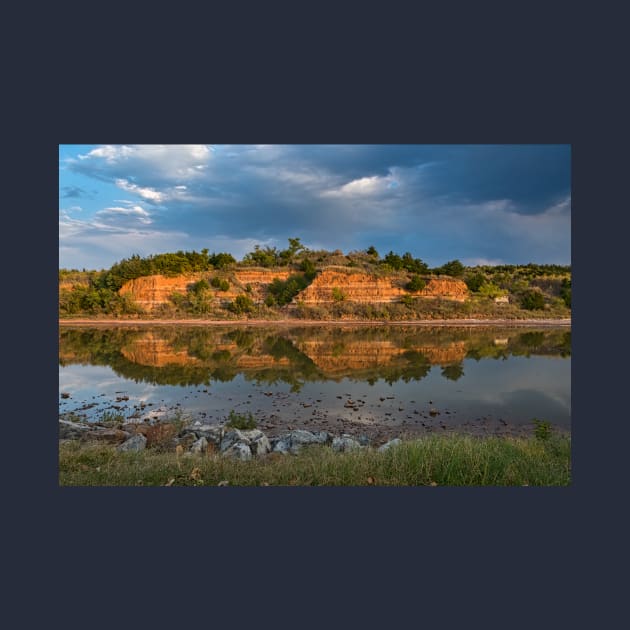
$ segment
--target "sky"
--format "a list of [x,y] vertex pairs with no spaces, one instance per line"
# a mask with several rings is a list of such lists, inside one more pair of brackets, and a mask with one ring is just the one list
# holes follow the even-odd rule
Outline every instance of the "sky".
[[239,260],[256,245],[286,248],[288,238],[298,237],[309,249],[355,251],[374,245],[382,256],[391,250],[401,254],[408,252],[434,267],[457,258],[465,264],[570,264],[571,222],[570,145],[127,145],[59,145],[59,264],[61,268],[105,269],[123,258],[184,250],[229,251]]

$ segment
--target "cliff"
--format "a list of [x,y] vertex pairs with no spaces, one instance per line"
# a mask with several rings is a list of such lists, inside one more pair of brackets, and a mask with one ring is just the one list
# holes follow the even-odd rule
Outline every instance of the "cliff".
[[357,272],[350,273],[330,269],[326,269],[319,274],[310,285],[295,298],[297,303],[312,304],[332,303],[341,298],[345,301],[357,303],[386,303],[399,301],[405,295],[430,298],[440,298],[461,301],[466,301],[469,293],[466,285],[463,281],[451,278],[432,278],[421,292],[410,293],[403,288],[407,281],[406,276],[397,275],[380,277],[375,275]]
[[[229,281],[230,287],[226,292],[212,286],[210,290],[218,302],[223,304],[233,301],[238,295],[245,294],[250,296],[254,302],[262,303],[266,295],[266,288],[276,277],[284,281],[292,272],[287,270],[247,269],[228,273],[214,272],[202,272],[172,277],[157,275],[141,277],[126,282],[118,292],[122,295],[128,295],[143,309],[150,311],[162,304],[169,303],[170,296],[174,293],[185,294],[192,285],[202,279],[210,282],[214,276]],[[250,291],[246,291],[249,285]]]
[[402,287],[395,285],[395,279],[391,277],[383,277],[357,272],[348,273],[331,269],[325,269],[314,279],[312,283],[295,298],[297,303],[312,304],[332,303],[341,297],[346,301],[358,303],[373,303],[394,302],[407,293]]
[[[398,302],[405,294],[417,297],[436,298],[464,301],[468,298],[468,290],[464,282],[456,279],[440,277],[431,279],[422,291],[411,294],[403,288],[407,281],[407,275],[376,276],[372,274],[328,268],[321,271],[309,286],[294,297],[294,302],[309,305],[333,303],[341,299],[347,302],[372,304]],[[142,277],[129,281],[120,288],[120,295],[128,295],[143,309],[150,311],[162,304],[166,304],[173,293],[185,294],[194,283],[202,279],[209,281],[216,276],[229,282],[229,288],[226,292],[211,286],[211,291],[218,304],[224,305],[231,302],[239,295],[246,294],[256,303],[262,303],[267,295],[267,287],[276,277],[283,281],[297,272],[285,269],[245,269],[228,272],[205,272],[173,277],[158,275]]]

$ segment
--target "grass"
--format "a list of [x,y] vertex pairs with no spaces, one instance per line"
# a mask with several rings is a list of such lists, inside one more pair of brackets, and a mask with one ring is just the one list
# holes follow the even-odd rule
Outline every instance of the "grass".
[[150,449],[136,453],[118,453],[113,447],[75,442],[60,443],[59,456],[59,483],[63,486],[214,486],[220,484],[234,486],[433,486],[567,486],[571,481],[570,438],[559,435],[547,440],[529,438],[487,437],[481,438],[462,435],[445,436],[429,436],[402,444],[383,453],[368,449],[357,452],[336,453],[326,446],[312,446],[293,456],[274,454],[247,462],[237,461],[214,454],[187,456],[157,452]]

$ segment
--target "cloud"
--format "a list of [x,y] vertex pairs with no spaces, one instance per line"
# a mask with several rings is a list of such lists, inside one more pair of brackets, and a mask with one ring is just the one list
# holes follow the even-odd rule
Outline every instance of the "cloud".
[[435,266],[451,259],[499,261],[569,262],[570,253],[570,147],[538,146],[284,145],[102,145],[66,162],[67,171],[108,183],[125,192],[131,199],[106,199],[89,220],[103,229],[151,228],[155,245],[156,233],[179,235],[167,249],[191,249],[194,242],[224,248],[238,256],[247,243],[286,246],[286,238],[296,236],[325,248],[349,250],[375,245],[379,251],[408,251]]
[[151,216],[145,209],[140,206],[136,205],[134,206],[116,207],[108,207],[95,213],[95,217],[107,223],[112,223],[117,225],[121,225],[121,220],[124,222],[138,222],[147,225],[152,223]]
[[141,187],[135,184],[130,183],[126,179],[120,178],[115,181],[116,186],[127,192],[134,193],[149,201],[159,203],[163,201],[166,197],[164,194],[148,187]]

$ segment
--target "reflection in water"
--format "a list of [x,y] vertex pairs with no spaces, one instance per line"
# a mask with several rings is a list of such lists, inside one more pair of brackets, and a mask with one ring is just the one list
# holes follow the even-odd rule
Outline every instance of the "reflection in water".
[[264,431],[281,431],[290,426],[316,430],[404,432],[475,428],[482,432],[518,430],[538,417],[566,430],[570,428],[570,373],[571,331],[564,329],[384,326],[345,326],[241,327],[166,327],[62,328],[60,332],[60,392],[70,392],[70,397],[60,397],[60,413],[98,419],[104,413],[119,413],[134,420],[165,418],[180,410],[204,422],[223,422],[230,411],[254,413]]
[[239,374],[257,383],[288,383],[298,392],[305,382],[339,380],[346,378],[357,379],[373,383],[380,379],[388,383],[416,381],[423,379],[434,365],[440,366],[443,378],[456,381],[465,376],[463,360],[506,359],[511,356],[543,356],[570,357],[571,332],[563,329],[537,330],[482,328],[350,327],[240,328],[163,327],[62,329],[60,333],[60,366],[75,364],[108,365],[120,376],[139,382],[176,385],[193,385],[208,384],[212,381],[230,382]]

